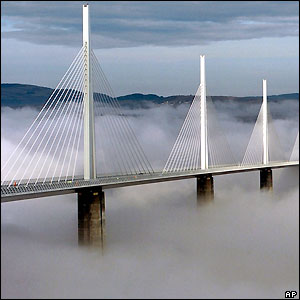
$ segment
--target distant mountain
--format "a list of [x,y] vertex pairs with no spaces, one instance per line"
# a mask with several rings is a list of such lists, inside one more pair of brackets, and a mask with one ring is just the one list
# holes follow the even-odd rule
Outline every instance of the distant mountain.
[[32,106],[39,107],[43,105],[47,100],[52,93],[53,89],[49,88],[32,85],[22,84],[1,84],[1,106],[8,106],[13,108],[27,106]]
[[[41,108],[53,91],[53,89],[39,86],[23,84],[1,84],[1,106],[8,106],[14,108],[28,106]],[[161,105],[166,104],[174,106],[184,103],[190,103],[193,99],[194,95],[177,95],[165,97],[152,94],[145,94],[136,93],[118,97],[120,105],[129,108],[146,108],[155,105]],[[245,101],[253,103],[261,101],[261,96],[240,97],[228,96],[212,96],[213,102],[218,101],[229,101],[241,103],[245,103]],[[273,95],[268,97],[268,101],[296,100],[299,100],[299,93],[290,93],[292,94]]]

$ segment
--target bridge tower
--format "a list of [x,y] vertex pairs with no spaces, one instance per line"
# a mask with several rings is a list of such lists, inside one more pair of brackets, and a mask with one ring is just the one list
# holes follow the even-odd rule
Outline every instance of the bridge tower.
[[[208,150],[207,127],[207,118],[206,95],[206,89],[205,66],[205,55],[200,55],[200,88],[201,92],[200,97],[200,128],[201,132],[200,137],[201,137],[200,160],[200,166],[202,170],[208,169]],[[213,178],[211,174],[204,174],[206,175],[201,175],[197,177],[197,200],[198,204],[208,200],[212,200],[214,195],[214,189]]]
[[94,108],[93,93],[92,82],[91,59],[90,23],[89,16],[89,7],[86,3],[83,7],[83,36],[84,58],[84,180],[96,179],[95,150]]
[[200,122],[201,124],[200,128],[201,132],[201,161],[200,159],[201,165],[201,169],[205,170],[206,169],[208,168],[208,157],[207,136],[207,117],[206,96],[206,89],[205,68],[205,57],[204,55],[200,55],[200,78],[201,102]]
[[[263,152],[262,163],[266,166],[269,162],[269,148],[268,127],[268,118],[267,97],[267,82],[264,78],[263,81],[263,101],[262,105],[263,121],[262,131],[263,145]],[[271,168],[265,168],[260,170],[260,187],[261,189],[270,191],[273,187],[272,178],[272,172]]]
[[[84,58],[84,180],[96,179],[95,152],[95,135],[94,112],[94,105],[92,81],[91,54],[90,29],[89,10],[88,3],[83,6],[83,36]],[[104,247],[105,225],[105,195],[101,188],[92,188],[78,189],[78,241],[80,245],[94,245]]]
[[268,135],[268,118],[267,99],[267,82],[264,78],[263,81],[263,104],[262,102],[263,110],[263,164],[268,164],[269,162],[269,154]]

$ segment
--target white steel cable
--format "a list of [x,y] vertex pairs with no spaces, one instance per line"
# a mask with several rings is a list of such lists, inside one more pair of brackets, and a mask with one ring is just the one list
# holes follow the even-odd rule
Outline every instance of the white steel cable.
[[[190,116],[195,108],[196,107],[197,109],[197,101],[199,101],[196,96],[195,96],[193,101],[186,116],[182,126],[180,130],[179,134],[176,139],[175,143],[171,151],[171,153],[164,168],[163,172],[172,172],[177,171],[177,168],[179,163],[178,159],[179,153],[182,153],[181,148],[182,150],[182,144],[185,143],[185,136],[188,126],[190,122]],[[199,87],[196,94],[197,95],[198,95]]]
[[299,131],[298,131],[297,135],[292,151],[290,155],[290,157],[289,161],[296,161],[298,160],[299,162]]
[[[54,144],[58,135],[59,132],[60,134],[60,129],[66,116],[71,103],[73,103],[70,101],[68,102],[70,96],[70,94],[66,102],[67,103],[68,103],[67,108],[66,105],[65,105],[59,117],[60,118],[62,114],[63,111],[64,113],[65,106],[67,110],[63,116],[63,120],[59,123],[59,127],[57,131],[56,132],[55,138],[53,139],[52,144]],[[48,175],[49,171],[51,167],[57,151],[59,147],[60,142],[63,135],[61,134],[59,138],[59,140],[57,144],[53,155],[52,154],[52,159],[45,177],[45,179]],[[79,85],[81,84],[82,86],[82,82],[80,82],[80,78],[82,79],[83,72],[83,68],[79,68],[79,74],[76,74],[75,80],[76,80],[77,89],[79,88],[78,83]],[[59,159],[58,157],[55,169],[52,175],[51,181],[50,182],[52,183],[59,161],[60,157]],[[63,131],[64,131],[66,124],[66,122],[65,121]],[[54,129],[55,129],[57,124],[56,122]]]
[[236,161],[226,137],[218,121],[217,115],[218,115],[211,97],[207,97],[207,115],[209,116],[208,121],[208,142],[212,151],[211,158],[215,166],[225,165],[232,164],[236,164]]
[[[60,111],[60,113],[55,123],[44,147],[37,162],[36,163],[31,175],[27,182],[27,185],[33,175],[36,168],[39,164],[40,159],[42,158],[45,151],[47,147],[49,142],[52,141],[52,143],[47,155],[44,159],[44,162],[36,179],[36,183],[37,182],[44,168],[46,161],[47,161],[53,146],[55,143],[57,135],[60,133],[61,124],[62,124],[68,112],[68,110],[72,102],[73,101],[69,101],[73,93],[74,95],[74,81],[73,81],[71,86],[67,88],[65,88],[67,92],[66,93],[64,99],[60,103],[64,103],[64,105]],[[45,134],[43,138],[43,139],[47,136],[48,131],[51,127],[55,117],[54,117]],[[55,138],[52,139],[54,133],[56,133]],[[59,127],[56,131],[56,127],[59,123]],[[75,74],[75,81],[78,80]],[[58,113],[59,109],[60,108],[55,112]],[[32,159],[32,161],[34,157],[33,155]],[[66,107],[66,112],[65,110]],[[39,147],[37,150],[38,151]]]
[[197,108],[195,104],[188,117],[189,118],[189,122],[187,122],[186,127],[187,125],[187,130],[186,134],[184,138],[184,145],[180,152],[181,152],[181,155],[178,157],[181,157],[180,162],[178,166],[178,169],[181,171],[188,169],[189,161],[191,146],[191,135],[193,128],[193,116]]
[[[262,123],[262,108],[263,110],[262,106],[259,113],[255,124],[249,141],[246,149],[244,157],[242,161],[242,165],[253,164],[261,163],[262,153],[262,129],[261,131]],[[258,150],[261,153],[257,153]]]
[[[133,153],[132,149],[130,149],[130,147],[127,143],[128,140],[130,143],[130,137],[123,136],[122,133],[122,132],[124,128],[121,123],[120,120],[120,119],[117,115],[116,119],[116,123],[112,121],[114,126],[119,126],[119,129],[116,130],[117,134],[118,132],[121,138],[121,142],[123,145],[123,150],[125,150],[127,156],[131,162],[132,166],[131,165],[130,169],[134,169],[135,173],[141,172],[141,170],[136,170],[134,166],[136,165],[138,166],[139,165],[136,160]],[[107,103],[109,108],[110,108],[112,115],[114,114],[118,115],[118,112],[116,112],[109,96],[107,96],[107,93],[100,96],[103,96],[105,103]],[[99,73],[96,74],[99,76],[99,80],[101,80],[99,74]],[[105,83],[104,86],[105,88]]]
[[[41,123],[47,114],[48,110],[50,109],[51,105],[50,105],[40,121],[28,140],[27,141],[24,147],[15,160],[7,174],[9,174],[14,167],[23,152],[31,139],[36,131],[39,127]],[[54,110],[56,106],[60,99],[56,100],[58,93],[57,93],[53,101],[54,101],[53,104],[56,101],[56,105],[51,109]],[[22,161],[24,162],[26,159],[31,150],[30,149],[28,153],[27,152],[26,158]],[[12,183],[14,179],[13,177],[8,186],[10,186]],[[67,75],[64,84],[68,79],[70,74]],[[44,123],[44,125],[40,132],[40,134],[45,125]],[[17,172],[15,174],[17,175],[20,168],[19,168]],[[34,145],[37,139],[36,137],[34,144],[32,145]],[[48,120],[49,118],[52,113],[48,116]],[[78,56],[77,54],[76,59],[77,61]],[[72,62],[73,65],[71,69],[75,66],[74,65]],[[75,61],[74,59],[73,63]],[[23,165],[23,163],[21,164]]]
[[76,152],[75,152],[76,154],[74,162],[75,162],[73,166],[72,178],[72,182],[74,180],[75,172],[76,168],[77,160],[79,149],[80,142],[81,138],[81,134],[83,126],[83,124],[84,116],[83,118],[84,105],[82,105],[82,109],[80,125],[80,131],[78,136]]
[[[139,159],[139,158],[137,154],[134,149],[135,148],[130,148],[128,141],[130,144],[131,140],[131,136],[123,136],[122,133],[124,128],[121,123],[122,119],[117,116],[116,118],[116,122],[112,122],[114,123],[112,124],[120,127],[115,131],[120,134],[119,135],[121,139],[121,143],[123,144],[123,150],[125,150],[128,157],[131,163],[131,168],[129,169],[133,169],[136,174],[141,172],[140,165],[143,169],[143,165]],[[115,112],[115,108],[112,102],[112,98],[107,95],[107,93],[102,95],[109,108],[111,109],[112,113],[123,114],[119,112]],[[106,87],[105,83],[103,87]],[[99,73],[96,74],[99,76]],[[100,77],[99,78],[101,81]]]
[[126,124],[125,128],[127,128],[133,138],[133,142],[135,146],[137,151],[140,155],[141,158],[144,162],[148,172],[150,173],[154,172],[154,171],[141,146],[137,138],[130,125],[130,123],[121,111],[120,106],[118,102],[115,97],[110,85],[100,65],[94,53],[93,54],[97,63],[98,68],[100,71],[104,80],[105,83],[106,81],[106,86],[107,86],[112,96],[112,100],[118,112],[123,116],[122,121]]
[[200,129],[201,123],[200,125],[200,121],[201,107],[194,113],[193,138],[193,144],[194,152],[192,158],[190,169],[191,170],[196,170],[198,167],[196,163],[197,163],[197,153],[200,151],[199,146],[200,145],[198,139],[198,133]]
[[193,120],[193,115],[194,111],[190,114],[189,118],[189,122],[187,125],[188,129],[185,138],[185,144],[183,149],[182,152],[183,153],[179,168],[182,171],[187,169],[189,165],[189,163],[190,153],[192,149],[192,144],[191,146],[192,140],[192,132],[193,128],[192,124]]
[[172,172],[174,169],[174,162],[177,162],[177,154],[176,156],[180,144],[184,136],[183,133],[186,129],[186,124],[189,120],[188,116],[190,111],[191,111],[193,106],[193,101],[186,116],[182,126],[181,127],[179,134],[177,137],[173,147],[171,151],[171,153],[164,168],[163,172]]
[[[195,170],[199,168],[200,166],[198,165],[200,153],[200,143],[199,134],[201,131],[200,126],[201,128],[200,119],[198,118],[195,121],[195,133],[194,137],[195,141],[195,151],[193,159],[193,170]],[[200,115],[201,113],[201,107],[199,113]],[[198,117],[197,115],[195,116]]]
[[[119,130],[115,127],[116,125],[113,119],[113,114],[111,114],[110,110],[112,109],[107,100],[107,97],[104,96],[104,94],[99,92],[95,94],[95,96],[98,101],[99,105],[98,107],[102,116],[103,113],[104,118],[103,123],[106,131],[110,136],[109,142],[112,143],[112,149],[115,149],[117,152],[117,157],[121,159],[120,160],[127,175],[131,173],[130,169],[131,169],[130,165],[129,165],[122,147],[118,138],[118,134]],[[98,74],[95,69],[95,77],[95,78],[99,80],[99,82],[97,82],[97,86],[101,86],[101,80]],[[108,125],[106,121],[105,122],[105,117],[109,123]],[[122,168],[121,167],[120,170],[122,174],[123,172]],[[119,159],[116,160],[119,166]],[[128,170],[127,168],[129,168],[129,172]],[[109,110],[106,109],[108,108]],[[95,68],[95,64],[94,67]]]
[[288,159],[287,154],[285,154],[280,140],[279,138],[270,113],[268,109],[268,128],[269,156],[269,161],[288,161]]
[[[170,170],[171,172],[177,170],[180,159],[178,159],[178,156],[182,155],[182,146],[185,142],[185,136],[190,119],[189,117],[195,109],[199,111],[200,107],[199,102],[200,98],[195,96],[184,122],[181,129],[178,137],[173,148],[174,149],[172,162]],[[199,88],[196,94],[197,96],[198,94]]]
[[[28,168],[31,164],[34,158],[47,135],[47,134],[53,123],[58,112],[60,111],[60,114],[50,135],[50,137],[51,137],[62,114],[66,106],[68,101],[65,101],[64,101],[66,97],[68,94],[68,89],[66,88],[65,87],[64,92],[66,91],[65,95],[62,101],[60,101],[60,104],[58,108],[55,112],[54,116],[46,130],[46,131],[42,137],[42,139],[35,152],[31,159],[31,160],[23,174],[23,175],[18,185],[20,185],[23,179]],[[41,135],[49,119],[48,117],[48,120],[44,124],[38,135],[30,149],[23,161],[22,165],[20,165],[19,170],[25,161],[28,155],[32,149],[40,135]],[[51,111],[50,117],[52,115],[54,110],[55,110],[55,107],[54,106],[52,113]],[[61,107],[64,102],[64,104],[62,110],[60,110]],[[60,100],[62,95],[61,95],[59,99]],[[45,149],[47,143],[44,148]],[[68,98],[67,100],[69,99],[69,95]],[[49,137],[48,142],[50,139]],[[76,71],[75,71],[76,73],[78,72]],[[57,103],[56,106],[58,103],[57,101]]]
[[[118,151],[118,155],[121,159],[121,161],[126,162],[127,168],[128,166],[129,171],[128,172],[126,167],[125,166],[126,173],[129,174],[131,173],[132,167],[128,161],[127,158],[128,156],[130,159],[129,149],[123,145],[124,143],[124,138],[121,134],[121,139],[117,137],[119,132],[119,136],[122,132],[122,130],[120,129],[120,125],[121,126],[119,122],[114,122],[113,118],[114,112],[112,107],[109,102],[108,97],[104,93],[100,93],[96,96],[100,97],[100,102],[106,105],[104,107],[108,108],[107,118],[110,124],[109,128],[113,131],[108,131],[111,132],[111,138],[115,138],[116,137],[115,149]],[[99,81],[99,85],[101,84],[101,80],[99,74],[96,69],[96,65],[94,65],[95,67],[95,71],[96,77]],[[137,173],[136,170],[135,173]]]
[[[76,136],[78,129],[78,124],[81,122],[76,122],[77,120],[78,115],[80,115],[80,110],[82,102],[82,98],[80,98],[79,99],[78,103],[75,102],[73,105],[75,105],[75,110],[70,123],[69,124],[69,128],[66,130],[69,131],[70,129],[70,127],[72,123],[73,127],[70,135],[69,136],[68,143],[66,149],[67,150],[68,150],[70,146],[71,140],[73,140],[73,145],[76,138],[72,135],[76,134],[74,135]],[[62,172],[65,162],[68,152],[69,151],[65,151],[65,154],[62,165],[58,181],[60,181],[61,175],[62,177]],[[71,151],[71,155],[69,156],[69,160],[68,167],[66,173],[66,178],[68,175],[69,167],[69,163],[70,163],[72,159],[73,147],[72,147]],[[63,143],[62,149],[64,149],[64,145]],[[80,97],[83,95],[83,92],[81,92],[81,96]],[[64,144],[66,140],[65,138],[64,142]],[[75,128],[76,126],[76,130]]]
[[[100,131],[103,135],[102,134],[102,139],[104,139],[103,136],[104,135],[109,144],[110,148],[111,149],[115,149],[117,153],[116,154],[118,159],[108,159],[109,163],[110,161],[112,165],[113,172],[109,172],[111,173],[118,174],[119,171],[122,175],[127,174],[127,172],[126,168],[122,159],[121,160],[123,167],[121,166],[119,162],[119,158],[121,157],[121,153],[117,152],[120,150],[116,146],[115,136],[113,135],[108,127],[106,119],[108,119],[108,116],[104,113],[101,112],[103,111],[101,107],[103,107],[102,103],[100,101],[94,102],[96,108],[97,106],[96,110],[100,112],[99,118],[99,122],[102,121],[101,125],[104,130],[103,134],[101,129]],[[108,172],[108,170],[105,155],[105,150],[101,151],[100,150],[100,154],[103,158],[104,169],[103,173]],[[106,138],[106,136],[110,136],[110,138]],[[125,169],[125,174],[124,172]]]
[[[77,98],[78,93],[79,90],[83,91],[84,80],[83,79],[83,69],[82,72],[79,77],[79,82],[77,83],[77,87],[74,89],[78,91],[75,94],[76,99],[74,103],[71,103],[74,101],[69,101],[69,104],[66,112],[58,130],[59,132],[61,127],[62,123],[64,123],[63,129],[58,142],[57,145],[60,145],[63,135],[66,129],[67,124],[68,122],[68,126],[66,136],[63,140],[63,144],[64,145],[60,146],[60,151],[59,156],[56,163],[56,166],[53,173],[51,181],[52,181],[55,175],[62,154],[65,149],[64,150],[65,143],[68,138],[70,126],[72,123],[73,117],[74,119],[73,109],[76,109],[76,105],[79,98]],[[69,107],[71,107],[71,109],[70,113],[68,113]],[[68,114],[67,120],[65,122],[64,120],[67,115]],[[62,168],[64,163],[63,161]],[[71,115],[71,119],[70,121],[70,117]],[[60,175],[61,177],[61,172]]]
[[[103,101],[99,100],[97,104],[100,104],[98,109],[101,113],[102,119],[101,117],[103,124],[105,133],[108,138],[105,137],[106,139],[109,143],[110,149],[115,152],[115,159],[108,159],[112,162],[114,171],[116,173],[121,172],[119,173],[129,175],[131,171],[127,169],[128,165],[127,166],[128,163],[124,157],[124,151],[122,151],[122,147],[119,147],[119,141],[114,130],[111,126],[112,119],[110,113],[105,112],[104,108],[107,108],[103,105],[101,105]],[[106,152],[103,148],[102,154],[104,157],[104,163],[105,161],[105,152]],[[130,170],[130,165],[129,168]]]
[[[105,105],[104,107],[110,109],[108,110],[107,119],[108,121],[110,126],[107,126],[108,130],[111,134],[111,138],[115,141],[115,148],[117,151],[120,158],[124,165],[125,169],[126,174],[130,174],[131,172],[132,167],[129,162],[127,158],[129,156],[128,151],[128,149],[122,145],[124,142],[123,137],[121,140],[118,138],[118,134],[121,130],[117,128],[118,124],[118,123],[113,121],[113,118],[111,112],[112,108],[109,104],[107,97],[105,97],[103,93],[101,93],[96,95],[96,99],[98,96],[98,101],[100,97],[100,103],[106,104]],[[100,80],[97,73],[95,73],[98,79],[99,80]],[[101,80],[98,84],[100,85]],[[126,168],[125,166],[126,164],[127,166]],[[115,139],[116,136],[116,141]]]
[[[82,92],[80,104],[80,109],[77,117],[78,119],[77,125],[76,127],[76,131],[74,135],[73,142],[71,149],[71,153],[67,170],[65,180],[66,182],[67,180],[70,168],[71,162],[73,161],[72,159],[75,146],[76,141],[77,139],[78,129],[80,128],[81,120],[83,117],[83,106],[84,108],[83,98],[84,96]],[[76,164],[76,161],[74,161],[74,164]],[[73,181],[73,178],[72,179]]]
[[[76,116],[79,111],[80,107],[79,103],[80,103],[81,98],[77,96],[79,93],[83,93],[84,82],[82,76],[81,81],[81,87],[78,88],[76,95],[75,101],[73,101],[71,112],[70,111],[69,116],[71,116],[71,120],[67,119],[66,123],[65,121],[65,126],[68,122],[68,126],[66,136],[63,140],[63,145],[59,147],[61,147],[61,149],[58,160],[57,161],[57,165],[60,160],[61,155],[64,150],[65,154],[61,168],[60,174],[58,180],[59,183],[61,177],[68,151],[71,140],[72,137],[75,130],[74,121],[76,121]],[[68,144],[65,150],[65,144],[68,139]],[[73,127],[70,134],[69,133],[71,128],[71,124]],[[63,132],[65,131],[65,127],[64,125]]]
[[[105,119],[105,115],[109,123],[108,125],[104,119],[103,122],[107,133],[108,132],[109,133],[111,138],[110,141],[112,143],[113,147],[117,152],[117,156],[121,158],[121,162],[122,162],[125,173],[125,174],[129,175],[130,173],[130,166],[128,163],[128,162],[124,156],[124,152],[122,151],[122,147],[117,144],[121,144],[119,143],[121,142],[115,139],[116,135],[114,125],[115,125],[110,114],[111,113],[105,114],[105,110],[104,112],[100,107],[102,106],[100,106],[98,107],[101,112],[103,111],[103,113]],[[102,95],[95,95],[96,99],[99,97],[103,99]],[[104,103],[102,101],[98,99],[100,103]],[[123,172],[122,169],[120,169],[121,173]],[[119,161],[118,158],[117,161]],[[127,164],[127,168],[126,166]]]
[[[116,140],[115,133],[111,131],[110,127],[108,126],[107,121],[110,122],[110,115],[105,112],[105,108],[106,108],[103,104],[101,100],[97,99],[99,98],[99,93],[95,93],[94,95],[95,111],[100,113],[99,114],[100,120],[102,121],[101,125],[103,126],[104,132],[103,130],[104,138],[102,135],[102,139],[106,138],[110,145],[110,148],[115,150],[117,152],[116,154],[118,159],[115,159],[111,160],[115,171],[118,170],[124,175],[122,167],[123,169],[124,167],[125,174],[129,174],[124,163],[124,161],[122,158],[122,152],[119,148],[118,146],[118,142]],[[119,158],[121,158],[121,160],[123,167],[120,166],[119,162]],[[104,150],[101,152],[103,156],[104,154]],[[104,156],[103,163],[105,163],[105,158]],[[100,135],[102,133],[101,129],[100,131]],[[115,167],[117,163],[118,167]],[[106,137],[110,136],[110,138]]]
[[[98,109],[103,116],[102,120],[103,120],[104,129],[106,133],[111,138],[107,138],[111,146],[111,149],[114,149],[116,152],[116,156],[117,158],[112,160],[114,166],[113,166],[116,172],[121,172],[121,174],[124,174],[129,175],[131,171],[127,169],[126,164],[129,164],[128,163],[124,157],[124,151],[122,151],[122,147],[120,146],[119,148],[120,141],[118,140],[114,129],[113,126],[109,126],[113,122],[112,117],[110,113],[105,112],[104,108],[107,108],[105,107],[103,98],[101,94],[98,94],[95,96],[101,99],[98,102]],[[130,170],[130,165],[129,168]]]
[[[66,75],[73,66],[73,65],[83,48],[81,48],[81,49],[78,53],[75,58],[72,62],[68,69],[60,81],[57,86],[48,99],[35,119],[19,143],[11,154],[6,162],[1,169],[1,173],[2,173],[4,169],[10,161],[19,147],[22,143],[31,129],[37,121],[40,116],[44,110],[47,106],[54,95],[56,91],[63,81]],[[1,185],[5,180],[6,178],[5,178],[1,181]]]

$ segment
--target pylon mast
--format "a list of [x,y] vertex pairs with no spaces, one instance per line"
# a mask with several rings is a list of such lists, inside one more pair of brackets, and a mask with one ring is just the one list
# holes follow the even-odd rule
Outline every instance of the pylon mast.
[[201,169],[207,169],[208,167],[208,157],[207,136],[207,118],[206,97],[206,90],[205,69],[205,57],[204,55],[200,55],[200,83],[201,95],[200,102],[201,108],[200,117],[201,127],[200,125],[201,131],[201,155],[200,159]]
[[269,162],[268,135],[268,118],[267,99],[267,82],[264,78],[263,83],[263,126],[263,164],[268,164]]
[[91,53],[90,40],[90,29],[89,12],[89,8],[88,4],[83,5],[83,36],[84,58],[84,179],[88,180],[96,178],[95,153],[95,141],[94,118],[94,107],[93,96],[91,68],[91,58],[90,51]]

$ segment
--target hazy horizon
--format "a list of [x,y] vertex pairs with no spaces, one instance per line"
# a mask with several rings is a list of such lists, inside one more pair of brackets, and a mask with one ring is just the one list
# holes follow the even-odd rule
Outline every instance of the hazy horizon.
[[[161,97],[178,96],[184,96],[195,95],[196,91],[195,92],[194,94],[185,94],[165,95],[165,96],[163,95],[152,93],[151,92],[146,94],[141,92],[135,92],[128,94],[117,95],[116,97],[120,97],[129,95],[134,94],[152,95],[156,95]],[[16,84],[25,85],[29,85],[45,88],[55,89],[48,86],[41,86],[33,84],[27,83],[9,82],[3,82],[0,84]],[[247,95],[243,96],[227,95],[209,95],[212,97],[218,96],[233,97],[262,97],[262,95]],[[268,96],[273,96],[289,94],[299,94],[299,91],[291,92],[293,91],[282,94],[268,94]]]

